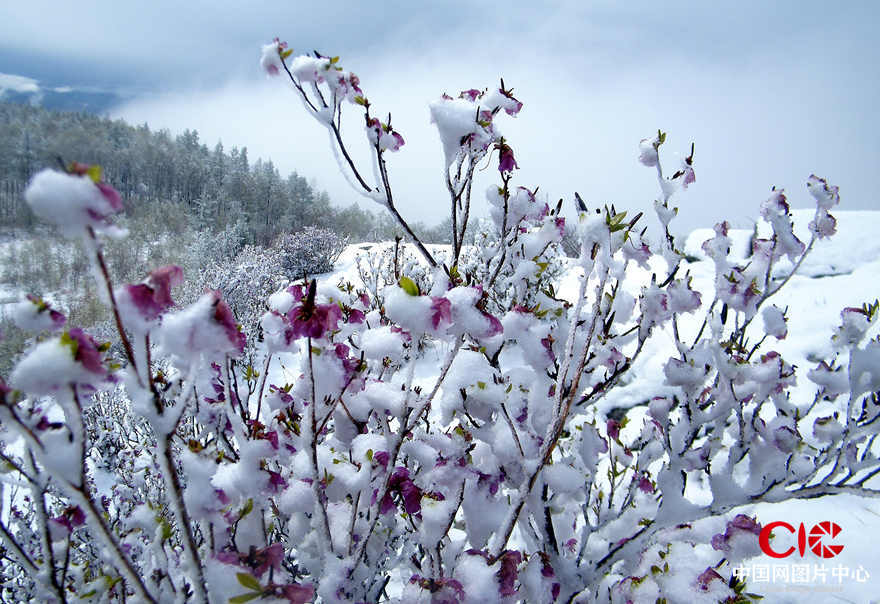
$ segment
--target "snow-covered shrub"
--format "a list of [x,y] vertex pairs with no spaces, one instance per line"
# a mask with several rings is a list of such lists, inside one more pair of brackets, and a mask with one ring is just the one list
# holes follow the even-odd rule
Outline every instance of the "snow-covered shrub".
[[192,303],[208,290],[215,290],[219,292],[234,314],[237,323],[241,324],[246,333],[255,335],[251,344],[256,344],[260,319],[266,309],[265,292],[273,292],[285,286],[291,281],[286,275],[284,267],[284,255],[277,249],[246,245],[236,255],[218,261],[207,266],[193,279],[185,285],[182,299]]
[[[773,276],[783,256],[797,269],[817,241],[833,234],[837,188],[812,175],[806,184],[817,205],[809,243],[795,237],[786,196],[776,189],[760,207],[770,235],[756,239],[748,262],[731,257],[727,223],[720,223],[702,248],[714,266],[714,281],[702,291],[684,268],[682,246],[669,229],[675,195],[694,181],[693,150],[668,177],[660,159],[665,133],[641,141],[638,160],[656,171],[660,192],[655,208],[663,237],[654,242],[645,237],[640,215],[583,206],[568,220],[513,182],[517,161],[497,122],[523,108],[505,85],[443,97],[430,106],[444,148],[447,189],[451,197],[451,250],[441,262],[415,235],[394,204],[386,161],[406,143],[390,120],[376,118],[356,76],[322,55],[296,57],[278,40],[264,48],[262,66],[270,74],[286,74],[308,112],[329,130],[341,169],[356,190],[390,211],[424,261],[400,267],[373,284],[295,283],[268,295],[251,363],[236,362],[256,335],[243,331],[223,293],[212,289],[178,309],[170,295],[182,272],[173,265],[154,270],[138,283],[113,283],[95,230],[114,233],[110,212],[76,214],[79,226],[60,225],[84,242],[102,296],[117,324],[120,355],[80,329],[52,320],[37,324],[48,328],[0,386],[3,460],[12,477],[0,524],[6,595],[14,599],[242,602],[256,600],[299,602],[745,602],[751,599],[731,566],[756,554],[761,521],[736,511],[744,505],[847,493],[878,496],[876,436],[880,409],[880,339],[875,337],[880,303],[843,308],[832,355],[805,373],[815,386],[807,399],[793,391],[797,369],[774,348],[789,333],[787,311],[770,302],[792,275]],[[622,385],[659,338],[671,338],[673,352],[661,362],[665,380],[642,413],[607,418],[599,403]],[[98,171],[74,165],[65,176],[40,175],[25,196],[50,222],[70,187],[82,207],[114,205]],[[495,234],[475,246],[480,271],[464,268],[474,169],[496,150],[499,183],[485,192]],[[365,137],[375,168],[370,180],[352,160],[338,126],[348,103],[364,110]],[[570,270],[577,292],[561,295],[544,281],[566,232],[577,238],[578,254]],[[258,295],[243,275],[239,292]]]
[[189,254],[198,264],[198,268],[207,268],[213,265],[228,261],[236,256],[247,243],[247,228],[244,222],[238,221],[232,224],[228,225],[214,233],[204,233],[191,241]]
[[285,274],[292,279],[299,279],[332,271],[335,262],[346,246],[347,241],[329,229],[312,226],[308,226],[296,232],[282,235],[274,242],[273,247],[279,249],[282,255],[282,264]]

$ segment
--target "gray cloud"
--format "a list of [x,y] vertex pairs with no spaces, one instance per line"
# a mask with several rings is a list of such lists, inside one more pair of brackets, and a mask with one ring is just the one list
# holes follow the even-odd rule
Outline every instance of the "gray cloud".
[[[652,172],[635,164],[637,141],[660,128],[669,132],[665,161],[696,143],[696,184],[680,199],[687,228],[730,216],[744,225],[772,185],[788,187],[794,205],[807,205],[803,182],[814,171],[839,185],[847,208],[878,208],[869,177],[878,161],[875,65],[880,58],[871,27],[879,12],[873,3],[849,3],[833,8],[818,2],[659,3],[575,2],[537,3],[500,9],[463,1],[369,5],[359,2],[237,3],[233,2],[147,3],[131,6],[108,2],[54,7],[38,13],[32,4],[0,7],[0,18],[17,24],[3,45],[49,58],[62,56],[153,91],[116,111],[130,121],[178,130],[197,127],[205,141],[248,146],[252,157],[270,155],[280,168],[314,178],[341,204],[356,198],[336,171],[323,129],[308,120],[291,91],[280,81],[264,81],[256,70],[259,46],[278,34],[301,53],[315,48],[342,56],[344,65],[360,75],[366,92],[379,111],[390,111],[408,143],[390,165],[403,212],[431,223],[443,216],[440,148],[428,119],[427,103],[444,92],[494,85],[501,75],[526,105],[520,117],[501,124],[518,154],[520,184],[541,186],[551,200],[579,191],[590,202],[646,209],[657,192]],[[355,139],[361,139],[361,124],[354,114],[345,129]],[[483,186],[497,179],[494,165],[481,174]]]

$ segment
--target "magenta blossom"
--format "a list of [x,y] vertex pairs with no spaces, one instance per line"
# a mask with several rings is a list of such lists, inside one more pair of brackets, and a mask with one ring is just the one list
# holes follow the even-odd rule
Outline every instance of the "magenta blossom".
[[523,107],[523,103],[516,99],[512,94],[512,90],[507,90],[502,87],[499,90],[500,94],[504,96],[508,101],[503,108],[508,115],[514,116],[518,114]]
[[496,149],[500,151],[499,162],[499,171],[503,174],[512,172],[514,169],[518,169],[518,166],[515,160],[512,148],[502,141],[496,144]]
[[74,328],[64,333],[61,337],[61,344],[69,347],[73,354],[75,361],[79,362],[85,369],[100,376],[104,376],[108,373],[102,362],[102,350],[91,337],[79,328]]
[[417,574],[413,574],[408,582],[411,584],[417,584],[421,589],[431,591],[431,600],[432,604],[458,604],[465,600],[465,593],[462,585],[458,580],[446,577],[434,578],[425,578]]
[[367,120],[367,129],[368,137],[371,143],[378,146],[379,150],[389,150],[395,152],[399,150],[405,143],[403,137],[391,127],[390,122],[386,124],[381,122],[376,118],[371,118]]
[[433,328],[437,329],[441,322],[452,323],[451,304],[448,299],[441,297],[432,297],[431,310],[431,323]]
[[303,585],[294,583],[283,585],[280,589],[282,597],[286,598],[290,604],[307,604],[313,601],[314,597],[314,588],[310,585]]
[[490,338],[502,333],[503,331],[503,327],[500,321],[494,316],[484,311],[480,311],[489,324],[488,328],[486,332],[482,337]]
[[617,421],[612,419],[608,419],[606,425],[607,434],[611,439],[618,440],[619,436],[620,425]]
[[259,550],[252,545],[248,553],[227,551],[221,551],[216,554],[216,559],[226,564],[241,566],[250,569],[257,578],[260,578],[269,568],[273,568],[276,572],[280,571],[281,566],[284,556],[284,550],[281,543],[275,543]]
[[743,514],[737,514],[732,521],[728,522],[724,533],[714,535],[711,540],[712,547],[716,550],[730,552],[732,549],[731,541],[740,536],[746,536],[750,534],[756,537],[761,534],[762,526],[756,520]]
[[481,97],[483,93],[476,89],[471,89],[460,92],[459,98],[470,100],[468,101],[474,102],[477,98]]
[[522,561],[522,555],[519,551],[511,550],[507,550],[500,556],[501,567],[496,574],[499,580],[499,594],[502,596],[511,596],[516,594],[515,582],[517,578],[517,567]]
[[[13,390],[7,386],[6,382],[0,376],[0,406],[4,406],[12,402],[12,395]],[[47,421],[44,415],[41,421]]]
[[287,314],[291,327],[288,334],[288,341],[305,337],[316,339],[323,337],[329,332],[337,330],[339,321],[342,315],[338,305],[330,303],[322,305],[318,304],[309,309],[307,303],[293,308]]
[[697,581],[697,585],[701,591],[708,591],[710,588],[711,581],[719,580],[726,585],[726,582],[720,574],[711,567],[707,567],[705,571],[698,576]]
[[385,514],[391,511],[394,507],[393,498],[393,494],[398,494],[402,500],[404,509],[408,514],[421,518],[421,502],[422,492],[412,481],[409,477],[409,472],[407,468],[400,466],[394,470],[389,481],[387,490],[380,504],[380,513]]
[[183,280],[182,268],[174,265],[169,265],[153,270],[141,284],[125,285],[125,290],[136,308],[143,318],[149,321],[156,319],[166,310],[174,305],[170,292],[172,287],[180,284]]
[[71,506],[62,511],[62,513],[51,520],[66,527],[68,531],[72,531],[75,528],[84,525],[86,520],[85,514],[79,506]]
[[240,353],[244,351],[246,344],[246,337],[235,320],[235,318],[228,304],[220,298],[220,292],[214,292],[215,297],[213,319],[221,326],[230,342]]

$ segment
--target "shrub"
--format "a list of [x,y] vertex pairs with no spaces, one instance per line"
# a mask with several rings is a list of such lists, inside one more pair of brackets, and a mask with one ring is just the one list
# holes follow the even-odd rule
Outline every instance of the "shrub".
[[282,266],[286,275],[292,279],[299,279],[332,271],[335,262],[345,248],[347,241],[330,230],[312,226],[307,226],[296,232],[282,235],[276,240],[273,246],[281,252],[282,258]]
[[[786,256],[798,267],[815,241],[833,235],[837,188],[812,175],[806,184],[817,205],[809,244],[794,236],[786,196],[775,190],[760,210],[773,235],[755,241],[748,264],[730,258],[726,222],[703,247],[715,267],[714,293],[699,292],[682,267],[683,254],[668,225],[677,212],[670,200],[694,179],[693,152],[667,177],[658,155],[665,133],[641,141],[639,161],[657,172],[661,198],[654,205],[663,236],[656,244],[644,238],[640,220],[614,208],[580,208],[575,226],[513,181],[517,160],[496,122],[523,107],[505,86],[440,99],[430,107],[444,146],[452,244],[443,264],[415,235],[394,204],[385,161],[406,142],[390,121],[377,120],[356,76],[322,55],[295,57],[278,40],[264,48],[262,63],[268,73],[286,73],[307,110],[332,133],[341,168],[356,190],[388,209],[424,260],[415,279],[396,268],[394,281],[375,279],[370,294],[358,284],[296,283],[270,295],[260,325],[264,340],[251,363],[232,362],[246,350],[246,336],[220,292],[210,290],[184,309],[174,310],[171,289],[182,278],[179,267],[158,268],[139,284],[113,285],[98,242],[98,232],[116,233],[110,223],[115,197],[94,168],[73,165],[67,173],[40,172],[28,188],[27,201],[43,209],[64,202],[66,235],[81,237],[117,326],[122,359],[107,359],[107,349],[81,330],[61,326],[44,304],[22,307],[31,324],[55,329],[25,354],[1,389],[0,420],[23,445],[3,448],[4,461],[18,479],[3,524],[5,591],[10,598],[83,598],[246,602],[260,598],[326,602],[641,601],[745,602],[752,598],[731,567],[758,552],[759,521],[733,511],[747,503],[812,498],[846,492],[876,497],[880,463],[874,445],[880,411],[880,340],[871,337],[880,303],[844,309],[833,356],[806,373],[816,395],[805,401],[790,397],[797,370],[772,348],[787,332],[787,313],[769,302],[791,277],[773,278],[773,267]],[[626,379],[635,362],[667,334],[675,344],[663,367],[665,382],[642,417],[602,417],[597,404]],[[472,263],[465,243],[474,168],[496,150],[500,184],[487,190],[494,234],[477,242]],[[348,101],[364,111],[366,136],[377,169],[369,182],[347,152],[337,121]],[[578,294],[565,299],[552,289],[551,273],[566,232],[577,237]],[[712,546],[693,547],[701,533]]]

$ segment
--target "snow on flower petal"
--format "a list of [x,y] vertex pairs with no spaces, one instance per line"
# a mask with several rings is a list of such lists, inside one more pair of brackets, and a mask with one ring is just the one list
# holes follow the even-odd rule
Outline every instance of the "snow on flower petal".
[[220,297],[219,292],[211,291],[204,295],[192,305],[175,313],[165,315],[160,330],[160,341],[164,350],[172,355],[185,365],[197,362],[200,355],[211,357],[227,354],[238,355],[244,350],[245,336],[240,330],[229,307]]
[[838,187],[833,185],[829,185],[826,180],[815,175],[811,175],[807,182],[807,189],[817,202],[817,207],[826,211],[838,204],[840,200]]
[[380,122],[377,118],[372,118],[367,121],[366,128],[369,140],[373,145],[377,145],[380,150],[389,150],[396,153],[405,143],[403,137],[388,124]]
[[28,294],[26,299],[12,305],[11,311],[12,319],[19,328],[30,332],[55,331],[63,327],[67,318],[61,313],[51,308],[50,304],[38,297]]
[[656,139],[646,139],[648,138],[640,140],[638,161],[647,167],[655,167],[659,162],[659,157],[657,149]]
[[110,216],[123,208],[117,191],[104,183],[95,181],[90,173],[79,173],[79,169],[72,173],[65,173],[48,169],[44,169],[35,175],[25,191],[25,199],[35,215],[58,227],[65,236],[74,237],[83,235],[88,227],[112,235],[123,235],[124,231],[113,226],[109,221]]
[[142,330],[146,328],[147,324],[155,320],[163,313],[174,305],[171,295],[171,288],[183,282],[183,272],[178,266],[170,265],[153,270],[142,283],[125,285],[116,291],[116,298],[121,312],[129,324],[133,324]]
[[289,53],[286,42],[281,42],[276,37],[272,43],[262,46],[262,52],[260,62],[262,68],[269,76],[279,75],[283,68],[282,57],[282,53]]
[[91,337],[77,327],[59,336],[39,343],[20,360],[13,370],[9,380],[13,387],[29,394],[38,396],[51,394],[68,385],[81,385],[93,387],[104,380],[108,373],[103,364],[102,352]]

